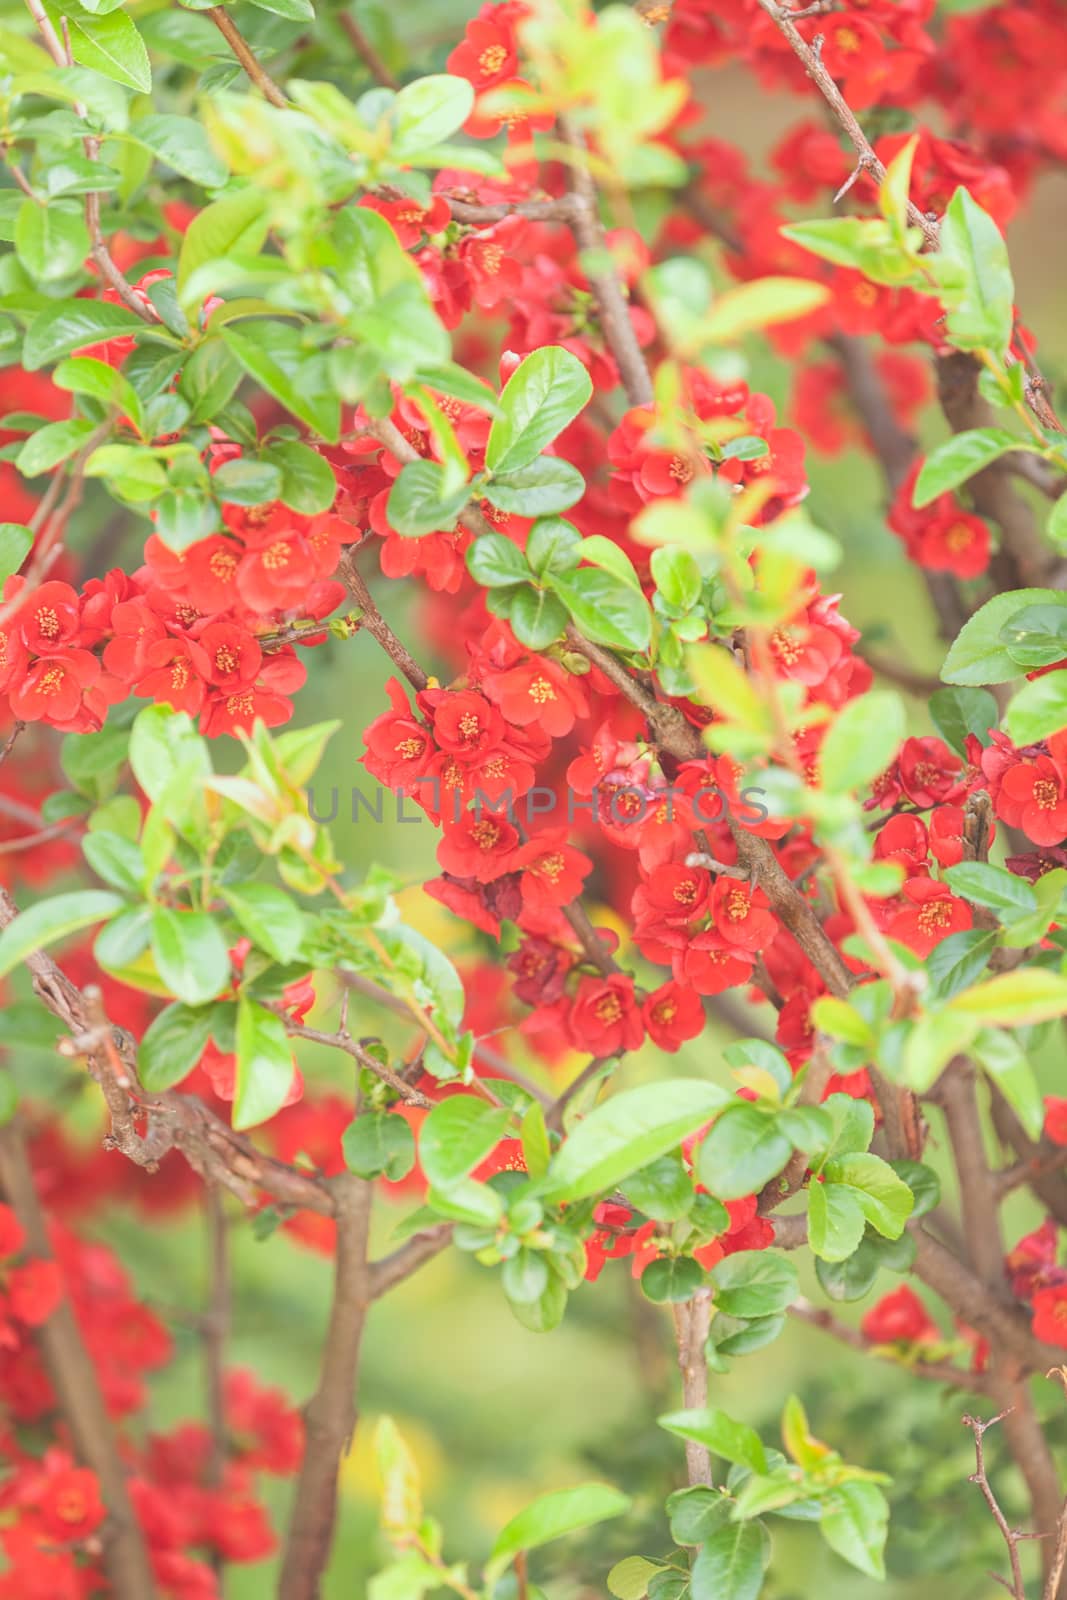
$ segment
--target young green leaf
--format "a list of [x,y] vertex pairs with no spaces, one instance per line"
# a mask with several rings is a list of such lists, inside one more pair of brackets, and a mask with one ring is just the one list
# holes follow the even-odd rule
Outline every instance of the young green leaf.
[[592,395],[592,382],[586,369],[576,356],[560,346],[545,346],[527,355],[508,381],[500,398],[501,415],[492,422],[485,455],[486,468],[493,475],[512,473],[529,465],[581,411]]
[[680,1144],[683,1138],[709,1120],[730,1099],[726,1091],[713,1084],[693,1079],[676,1079],[665,1083],[649,1084],[626,1090],[599,1105],[576,1127],[552,1161],[546,1181],[540,1187],[541,1198],[552,1202],[572,1201],[607,1190]]

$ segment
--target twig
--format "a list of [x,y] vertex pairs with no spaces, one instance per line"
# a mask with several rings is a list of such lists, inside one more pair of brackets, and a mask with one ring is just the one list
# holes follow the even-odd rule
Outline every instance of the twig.
[[[602,333],[618,367],[631,406],[646,406],[653,402],[653,387],[648,366],[636,336],[628,305],[617,274],[611,270],[585,270],[598,309]],[[584,136],[562,115],[557,120],[561,139],[571,152],[569,176],[574,207],[572,227],[580,249],[596,258],[608,251],[604,231],[600,220],[596,186],[589,171]]]
[[1018,1548],[1019,1541],[1026,1536],[1011,1528],[1001,1509],[987,1477],[984,1458],[984,1434],[991,1427],[1005,1419],[1011,1413],[1004,1411],[984,1422],[968,1414],[962,1418],[963,1425],[969,1427],[974,1434],[976,1458],[976,1472],[970,1476],[969,1481],[978,1485],[1008,1549],[1012,1578],[1010,1591],[1014,1600],[1026,1600]]
[[330,1549],[336,1514],[337,1477],[341,1460],[349,1448],[356,1424],[355,1381],[362,1335],[372,1296],[372,1278],[367,1252],[373,1183],[347,1174],[335,1182],[337,1232],[333,1299],[318,1387],[305,1412],[306,1448],[298,1479],[277,1593],[278,1600],[317,1600]]
[[378,83],[394,91],[400,89],[399,81],[386,65],[381,56],[364,30],[349,12],[343,10],[336,15],[338,22],[356,51]]
[[[878,184],[885,178],[885,167],[876,154],[858,120],[816,51],[803,37],[793,22],[794,13],[772,0],[757,0],[761,7],[777,26],[804,67],[807,74],[817,86],[853,145],[862,164]],[[907,208],[908,222],[920,229],[927,247],[936,248],[939,241],[938,225],[910,201]]]
[[427,675],[395,634],[376,607],[367,584],[358,571],[353,549],[346,548],[338,565],[338,574],[353,599],[360,609],[360,626],[373,637],[416,691],[424,690],[429,682]]
[[234,23],[227,9],[222,6],[214,6],[207,9],[205,14],[215,25],[224,38],[249,79],[272,105],[280,109],[286,109],[288,105],[286,97],[257,59],[246,41]]
[[[705,1347],[710,1327],[712,1308],[711,1289],[701,1288],[688,1300],[672,1306],[678,1366],[681,1375],[684,1407],[688,1410],[703,1410],[708,1404],[708,1371]],[[685,1451],[688,1483],[692,1486],[699,1485],[711,1486],[713,1482],[710,1453],[707,1447],[693,1440],[685,1440]]]

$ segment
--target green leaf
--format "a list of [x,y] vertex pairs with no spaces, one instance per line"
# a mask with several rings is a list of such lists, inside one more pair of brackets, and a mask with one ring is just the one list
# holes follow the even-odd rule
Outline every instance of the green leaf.
[[1067,670],[1061,669],[1027,682],[1011,702],[1005,720],[1006,731],[1016,745],[1039,743],[1067,726]]
[[1018,1038],[1010,1032],[997,1028],[988,1028],[980,1031],[970,1046],[971,1053],[987,1071],[1017,1115],[1030,1138],[1036,1140],[1040,1137],[1044,1123],[1044,1100],[1033,1068]]
[[955,894],[973,903],[991,909],[999,915],[1006,913],[1014,917],[1033,913],[1037,907],[1036,897],[1033,889],[1028,881],[1002,868],[983,862],[964,862],[943,870],[943,877]]
[[947,1000],[960,991],[972,985],[987,965],[997,939],[996,930],[969,929],[950,936],[932,951],[926,962],[927,974],[931,987],[931,999]]
[[753,1472],[763,1475],[767,1470],[767,1460],[760,1437],[751,1427],[735,1421],[719,1408],[709,1407],[675,1412],[661,1416],[657,1419],[660,1426],[683,1438],[703,1445],[715,1455],[736,1464],[747,1467]]
[[569,572],[579,565],[582,539],[574,525],[565,519],[555,516],[538,519],[530,528],[525,547],[525,557],[532,571],[540,577],[550,573]]
[[178,775],[188,773],[192,782],[210,775],[211,765],[205,743],[186,714],[173,712],[169,707],[153,705],[142,710],[134,721],[129,740],[129,760],[135,778],[150,800],[158,803]]
[[262,458],[280,471],[282,479],[278,497],[283,504],[306,516],[312,516],[331,510],[337,495],[337,484],[331,464],[316,450],[297,440],[277,440],[262,452]]
[[658,1221],[672,1222],[687,1214],[695,1200],[692,1180],[679,1155],[673,1152],[664,1155],[631,1175],[622,1185],[624,1195],[634,1209]]
[[792,1142],[778,1129],[774,1116],[749,1103],[737,1102],[724,1110],[700,1144],[697,1157],[697,1168],[700,1180],[714,1196],[723,1200],[737,1199],[755,1193],[780,1172],[792,1153]]
[[346,1128],[342,1138],[342,1150],[348,1170],[365,1179],[384,1177],[390,1181],[399,1181],[412,1170],[416,1157],[415,1140],[411,1127],[403,1117],[392,1112],[375,1111],[362,1113]]
[[221,892],[245,934],[258,946],[284,966],[296,960],[306,932],[308,918],[288,894],[273,885],[252,882],[241,885],[229,884]]
[[568,614],[562,602],[547,590],[535,589],[529,585],[523,585],[510,600],[507,611],[508,621],[518,641],[533,650],[543,650],[556,641],[563,632],[568,621]]
[[831,1263],[845,1261],[856,1251],[864,1235],[866,1220],[855,1189],[826,1182],[813,1182],[809,1188],[808,1238],[811,1249],[816,1256]]
[[1008,452],[1020,448],[1020,439],[1000,428],[986,427],[968,430],[953,436],[926,458],[916,480],[912,502],[917,508],[928,505],[942,494],[963,484]]
[[1026,967],[992,977],[983,983],[957,994],[949,1004],[950,1012],[983,1025],[1022,1026],[1050,1020],[1067,1014],[1067,976],[1044,968]]
[[951,1058],[968,1047],[979,1025],[975,1019],[949,1009],[933,1011],[921,1017],[911,1029],[905,1041],[902,1055],[900,1076],[905,1085],[918,1093],[924,1093],[932,1087]]
[[522,552],[512,540],[500,533],[489,533],[479,537],[467,550],[466,563],[468,570],[476,582],[487,588],[501,588],[528,581],[531,575],[529,566]]
[[468,499],[469,491],[467,484],[449,488],[447,471],[438,461],[420,460],[403,466],[388,495],[386,514],[390,527],[401,536],[419,538],[439,530],[451,530]]
[[1022,667],[1029,669],[1045,666],[1067,657],[1067,606],[1061,604],[1029,606],[1012,615],[1001,630],[1001,639],[1013,659]]
[[266,195],[256,187],[250,186],[205,206],[191,222],[184,235],[178,259],[177,286],[180,297],[192,274],[208,262],[222,261],[231,256],[247,256],[258,250],[268,231]]
[[433,74],[415,79],[396,94],[391,110],[394,132],[391,154],[402,159],[405,152],[419,152],[431,149],[460,129],[470,114],[474,101],[474,90],[467,79],[445,74]]
[[106,830],[88,832],[82,842],[82,849],[88,863],[96,875],[115,888],[130,894],[139,894],[143,885],[145,866],[141,851],[133,841]]
[[641,1556],[636,1555],[624,1558],[611,1568],[606,1579],[607,1591],[618,1600],[642,1600],[647,1593],[649,1580],[663,1569],[660,1565]]
[[16,216],[14,242],[19,259],[34,279],[47,283],[60,280],[79,270],[88,253],[90,241],[82,206],[75,201],[54,200],[45,205],[27,197],[22,203]]
[[879,1157],[870,1153],[855,1152],[826,1161],[823,1168],[824,1187],[846,1188],[855,1194],[859,1206],[866,1220],[879,1233],[888,1238],[899,1237],[914,1207],[914,1198],[907,1184]]
[[[953,751],[961,757],[965,755],[965,742],[968,735],[975,735],[983,744],[988,742],[989,731],[999,725],[999,711],[994,697],[985,689],[952,686],[934,691],[927,703],[931,718],[937,731]],[[1063,616],[1067,622],[1067,608],[1063,608]]]
[[486,1581],[490,1584],[504,1572],[517,1554],[542,1546],[570,1533],[622,1514],[630,1508],[630,1498],[615,1488],[601,1483],[591,1482],[540,1496],[511,1519],[497,1537],[485,1570]]
[[704,1270],[692,1256],[661,1256],[649,1262],[641,1274],[640,1281],[642,1291],[648,1300],[656,1304],[679,1303],[689,1300],[704,1283]]
[[0,978],[5,977],[29,956],[65,937],[113,916],[124,908],[124,902],[118,895],[102,890],[84,890],[64,894],[39,901],[21,913],[0,932]]
[[485,483],[482,492],[492,505],[507,513],[536,518],[555,514],[569,509],[581,499],[585,491],[585,481],[579,469],[561,458],[546,455],[537,457],[524,467],[495,476]]
[[778,277],[772,275],[753,279],[733,287],[717,296],[709,312],[692,332],[691,341],[696,346],[729,342],[740,338],[757,329],[808,315],[825,304],[830,296],[828,286],[813,279]]
[[677,1079],[664,1083],[643,1085],[621,1092],[594,1109],[569,1136],[551,1164],[547,1180],[540,1188],[541,1197],[553,1201],[572,1201],[605,1191],[677,1146],[685,1136],[703,1125],[729,1098],[725,1090],[713,1084],[693,1079]]
[[429,1183],[436,1189],[447,1189],[468,1175],[496,1146],[508,1127],[511,1113],[505,1108],[497,1108],[475,1095],[457,1095],[445,1099],[430,1112],[419,1133],[419,1162]]
[[171,1003],[150,1024],[141,1041],[138,1052],[138,1072],[144,1088],[152,1093],[161,1093],[183,1081],[197,1064],[210,1036],[215,1007],[209,1005],[195,1008],[179,1003]]
[[238,1002],[236,1033],[236,1077],[232,1120],[235,1129],[246,1129],[268,1120],[283,1106],[293,1084],[294,1066],[292,1052],[282,1019],[242,994]]
[[273,501],[278,497],[282,482],[280,471],[268,463],[250,458],[238,458],[224,462],[212,475],[212,486],[220,501],[245,506],[254,506]]
[[531,464],[587,404],[592,394],[592,382],[586,369],[576,356],[560,346],[545,346],[528,355],[511,376],[500,397],[500,415],[492,423],[485,453],[486,468],[492,475],[512,473]]
[[563,602],[580,631],[593,642],[616,648],[635,651],[647,650],[651,642],[651,612],[647,601],[625,581],[609,571],[595,567],[581,569],[566,575],[550,575],[547,580],[552,589]]
[[662,546],[653,550],[650,561],[651,571],[659,593],[674,610],[684,614],[696,606],[701,596],[703,584],[701,572],[694,556],[682,547]]
[[48,471],[80,449],[93,430],[93,424],[85,418],[73,418],[68,420],[50,423],[39,429],[26,440],[16,459],[17,468],[25,477],[33,477]]
[[201,124],[195,118],[171,114],[152,114],[131,124],[130,136],[152,151],[162,162],[184,177],[204,188],[219,188],[227,181],[227,168],[212,146]]
[[227,946],[217,922],[209,913],[177,911],[158,906],[152,913],[152,949],[158,973],[172,994],[189,1005],[196,1006],[215,999],[230,981],[230,964]]
[[32,531],[22,524],[6,522],[0,524],[0,584],[7,577],[18,571],[32,547],[34,538]]
[[943,287],[942,301],[949,309],[946,321],[949,341],[958,348],[967,350],[986,348],[1003,357],[1012,340],[1015,292],[1007,247],[996,223],[963,187],[959,187],[949,202],[940,226],[939,247],[935,261]]
[[863,1298],[874,1284],[882,1264],[878,1238],[868,1233],[853,1252],[842,1260],[829,1261],[817,1255],[815,1265],[819,1284],[830,1299],[840,1302],[852,1302]]
[[40,312],[30,325],[23,348],[22,365],[27,370],[36,370],[77,349],[144,329],[145,325],[141,319],[124,307],[90,299],[63,300]]
[[876,1579],[885,1578],[884,1549],[887,1535],[889,1514],[885,1496],[875,1484],[862,1480],[851,1480],[837,1485],[820,1521],[820,1531],[827,1544],[850,1565]]
[[[122,9],[95,16],[69,10],[65,15],[69,28],[71,52],[76,63],[142,93],[148,93],[153,85],[148,54],[143,41],[129,16]],[[56,15],[52,13],[54,23],[58,26]]]
[[1026,607],[1046,604],[1067,606],[1067,596],[1050,589],[1031,588],[999,594],[982,606],[964,625],[950,648],[940,674],[943,681],[953,684],[977,685],[1003,682],[1021,676],[1019,667],[1004,644],[1001,635],[1004,625]]
[[745,1521],[730,1524],[716,1531],[700,1549],[691,1571],[690,1584],[690,1600],[757,1600],[761,1590],[769,1552],[769,1544],[761,1524],[757,1521]]
[[784,1310],[796,1299],[798,1291],[797,1271],[792,1262],[784,1256],[766,1251],[738,1251],[719,1261],[711,1271],[716,1309],[729,1316],[744,1318],[758,1318],[775,1315]]
[[[240,330],[229,323],[222,328],[220,335],[248,373],[287,410],[329,443],[337,443],[340,429],[340,400],[329,383],[326,357],[323,352],[306,345],[302,333],[291,325],[273,320],[257,320],[243,323]],[[202,220],[213,207],[208,207],[197,220]]]
[[1046,535],[1050,541],[1057,545],[1061,550],[1067,546],[1067,494],[1060,494],[1055,501],[1049,514],[1045,529]]

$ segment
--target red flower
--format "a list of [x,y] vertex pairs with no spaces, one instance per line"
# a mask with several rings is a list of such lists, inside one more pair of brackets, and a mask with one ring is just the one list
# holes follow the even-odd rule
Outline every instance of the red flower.
[[956,509],[927,521],[915,547],[915,558],[921,566],[931,571],[947,572],[960,579],[977,578],[987,570],[990,556],[990,536],[987,524],[979,517]]
[[[451,52],[447,59],[448,73],[467,78],[478,93],[515,75],[518,63],[511,31],[492,22],[476,18],[467,25],[464,41]],[[485,8],[491,15],[494,8]]]
[[750,951],[725,941],[715,931],[709,930],[694,937],[687,943],[679,958],[672,963],[674,975],[692,985],[699,995],[713,995],[746,982],[750,979],[755,959],[755,949]]
[[1067,1283],[1038,1289],[1033,1295],[1032,1306],[1033,1315],[1032,1328],[1035,1337],[1052,1345],[1067,1349]]
[[588,976],[582,978],[569,1015],[569,1030],[576,1048],[586,1049],[596,1056],[609,1056],[637,1048],[643,1040],[644,1030],[641,1014],[635,1001],[633,978],[623,974],[613,974],[604,978]]
[[520,885],[524,907],[535,912],[543,912],[567,905],[581,893],[584,878],[592,871],[593,862],[583,853],[567,843],[565,828],[549,830],[536,836],[522,846],[516,859],[516,868],[521,871]]
[[676,1052],[684,1042],[698,1036],[703,1030],[706,1021],[703,1007],[696,991],[671,980],[648,996],[642,1005],[642,1015],[647,1033],[660,1048],[669,1052]]
[[779,925],[769,907],[767,896],[758,888],[731,878],[719,877],[712,892],[711,911],[718,935],[727,943],[754,952],[764,949],[774,939]]
[[962,763],[942,740],[933,736],[907,739],[901,747],[898,764],[899,782],[904,793],[913,804],[923,809],[955,799],[960,792]]
[[1067,1098],[1047,1096],[1044,1101],[1045,1110],[1044,1133],[1047,1138],[1059,1146],[1067,1146]]
[[56,1262],[44,1259],[35,1259],[13,1268],[7,1274],[7,1291],[8,1307],[12,1315],[27,1326],[38,1327],[50,1317],[62,1298],[63,1284],[60,1269]]
[[864,1315],[861,1325],[863,1334],[870,1342],[879,1344],[900,1343],[926,1343],[939,1339],[939,1331],[922,1302],[910,1287],[904,1285],[886,1295]]
[[995,801],[996,814],[1010,826],[1020,828],[1035,844],[1047,846],[1058,844],[1067,834],[1067,783],[1061,768],[1047,756],[1040,755],[1031,761],[1019,760],[1004,772]]
[[904,944],[918,955],[924,957],[952,934],[972,927],[972,912],[966,902],[953,895],[948,885],[929,878],[919,877],[908,880],[902,887],[902,896],[912,903],[896,913],[888,927],[889,936]]
[[107,1513],[95,1473],[87,1469],[64,1465],[46,1474],[40,1485],[36,1508],[45,1532],[58,1544],[81,1543],[101,1525]]
[[465,812],[457,823],[449,823],[437,849],[437,860],[444,871],[458,878],[470,878],[479,883],[487,883],[515,869],[520,840],[516,828],[503,817],[483,809]]
[[520,728],[534,723],[553,739],[562,737],[571,732],[577,719],[588,714],[588,703],[579,680],[545,657],[536,656],[503,672],[486,674],[483,679],[484,693],[497,705],[508,724]]

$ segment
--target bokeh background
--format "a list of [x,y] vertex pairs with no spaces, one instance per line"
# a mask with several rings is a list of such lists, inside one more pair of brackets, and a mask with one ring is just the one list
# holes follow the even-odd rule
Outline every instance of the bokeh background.
[[[681,1448],[653,1424],[657,1412],[678,1405],[667,1312],[643,1303],[622,1260],[572,1298],[563,1327],[547,1337],[528,1333],[513,1320],[492,1273],[451,1251],[376,1306],[364,1345],[360,1431],[342,1472],[340,1534],[326,1589],[327,1600],[361,1597],[382,1556],[376,1529],[378,1489],[370,1441],[376,1416],[393,1415],[419,1460],[429,1510],[444,1523],[449,1558],[483,1559],[499,1526],[533,1495],[599,1475],[634,1493],[634,1515],[543,1554],[533,1570],[555,1600],[606,1596],[605,1574],[619,1556],[667,1549],[662,1499],[680,1480]],[[805,1525],[777,1522],[767,1600],[929,1600],[986,1600],[1002,1592],[984,1570],[1000,1560],[997,1537],[967,1476],[973,1468],[972,1436],[960,1426],[963,1399],[856,1353],[798,1324],[773,1345],[712,1380],[714,1402],[773,1438],[781,1405],[791,1391],[802,1395],[816,1432],[852,1459],[893,1473],[889,1581],[883,1588],[844,1567]],[[878,652],[935,673],[943,654],[924,588],[883,521],[884,490],[875,464],[853,451],[831,462],[810,456],[811,512],[842,544],[842,610]],[[329,1263],[278,1234],[263,1242],[239,1219],[230,1230],[236,1291],[229,1358],[302,1399],[312,1392],[328,1304]],[[206,1294],[203,1233],[197,1218],[150,1223],[116,1210],[99,1225],[174,1334],[178,1357],[153,1386],[151,1422],[160,1428],[201,1409],[204,1383],[199,1340],[186,1315]],[[311,681],[297,701],[297,721],[342,719],[318,781],[323,792],[361,782],[361,729],[384,706],[385,661],[369,638],[325,645],[309,659]],[[404,916],[459,960],[484,953],[474,932],[424,896],[417,885],[435,871],[432,827],[363,820],[352,826],[343,800],[333,834],[351,880],[378,862],[399,875]],[[1040,341],[1043,370],[1055,381],[1067,374],[1067,328],[1056,306],[1067,212],[1067,178],[1045,180],[1009,234],[1021,304]],[[355,9],[393,62],[438,71],[475,6],[456,0],[403,0],[399,9],[374,2]],[[755,164],[800,110],[796,99],[771,99],[742,74],[726,71],[703,78],[708,130],[738,144]],[[433,646],[420,642],[419,597],[392,583],[376,586],[382,608],[428,666]],[[789,371],[764,348],[746,351],[749,381],[788,408]],[[669,1070],[726,1077],[719,1050],[729,1035],[712,1030],[673,1061]],[[273,1590],[270,1562],[228,1571],[226,1600],[258,1600]],[[345,1065],[311,1049],[300,1060],[311,1082],[345,1089]],[[994,1438],[990,1455],[1003,1502],[1023,1514],[1021,1486]],[[1046,1383],[1037,1397],[1054,1443],[1065,1441],[1063,1395]],[[73,546],[98,538],[102,501],[88,500],[73,530]],[[116,531],[114,559],[136,565],[140,524]],[[1011,1241],[1036,1221],[1022,1200],[1005,1210]],[[377,1245],[384,1250],[404,1207],[380,1206]],[[650,1055],[627,1064],[627,1081],[663,1070]],[[924,439],[940,439],[944,427],[933,407],[922,417]],[[280,1522],[290,1486],[267,1483]],[[914,732],[930,732],[922,702],[912,699]],[[306,76],[330,77],[330,61],[318,56]],[[535,1073],[542,1070],[514,1039],[515,1057]],[[254,28],[292,27],[256,12]],[[752,1008],[752,1025],[767,1024],[766,1008]],[[87,1125],[95,1113],[86,1105],[74,1114]],[[1042,1064],[1050,1087],[1057,1063]],[[822,1299],[812,1276],[806,1291]]]

